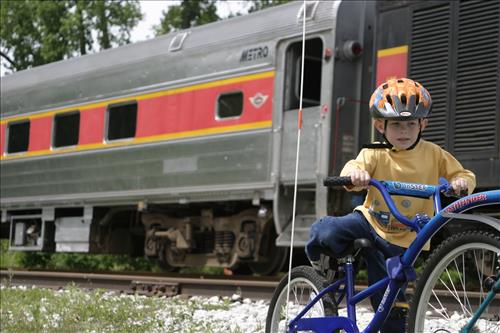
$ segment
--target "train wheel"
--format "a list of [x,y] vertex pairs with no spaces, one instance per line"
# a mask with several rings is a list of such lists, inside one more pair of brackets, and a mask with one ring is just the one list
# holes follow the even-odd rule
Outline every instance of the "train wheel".
[[168,251],[169,251],[167,242],[164,242],[160,249],[159,254],[159,256],[157,262],[158,264],[164,271],[169,272],[175,272],[179,270],[179,267],[173,266],[169,264],[167,259],[168,255]]
[[163,271],[168,272],[174,272],[178,271],[178,267],[172,266],[167,262],[162,260],[157,260],[157,265],[161,267]]
[[261,263],[252,263],[248,264],[250,269],[254,274],[263,275],[273,275],[281,271],[285,263],[288,256],[289,249],[284,247],[276,247],[275,250],[268,253],[268,261]]
[[265,257],[267,259],[265,261],[257,263],[249,263],[248,265],[250,269],[254,274],[263,275],[273,275],[281,271],[288,257],[289,249],[285,247],[276,247],[276,239],[277,235],[274,229],[274,225],[270,222],[265,229],[263,234],[260,255]]

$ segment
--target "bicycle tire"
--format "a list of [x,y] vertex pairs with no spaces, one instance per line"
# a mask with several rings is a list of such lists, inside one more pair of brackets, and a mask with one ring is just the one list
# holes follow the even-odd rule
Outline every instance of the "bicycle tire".
[[[414,295],[411,301],[408,322],[408,332],[420,333],[433,332],[458,332],[468,321],[488,291],[483,289],[483,281],[489,274],[493,274],[500,252],[500,237],[498,233],[476,230],[470,230],[454,235],[445,240],[433,251],[424,264],[424,268],[416,283]],[[500,302],[497,297],[485,311],[471,332],[500,332]],[[469,299],[474,295],[480,295],[479,301]],[[445,302],[443,298],[449,293],[452,297]],[[439,292],[445,287],[446,293]]]
[[[288,320],[293,319],[314,296],[325,287],[325,280],[315,272],[313,268],[309,266],[299,266],[292,269],[291,273],[290,288],[289,309]],[[286,332],[285,325],[285,315],[286,299],[288,280],[288,275],[285,275],[279,283],[274,293],[269,306],[267,315],[265,333],[271,333]],[[306,316],[322,317],[336,314],[334,303],[329,295],[325,295],[314,307],[310,309]]]

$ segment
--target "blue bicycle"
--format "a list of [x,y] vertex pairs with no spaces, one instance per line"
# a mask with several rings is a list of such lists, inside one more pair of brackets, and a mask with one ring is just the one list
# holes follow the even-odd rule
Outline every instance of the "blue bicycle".
[[[430,185],[373,180],[369,183],[380,191],[394,217],[417,233],[417,237],[403,255],[387,259],[388,276],[367,288],[356,293],[354,286],[355,276],[355,263],[359,254],[372,246],[368,240],[358,238],[343,254],[332,254],[326,248],[324,253],[330,256],[331,267],[336,267],[324,277],[316,273],[312,267],[302,266],[292,268],[289,287],[287,275],[281,280],[271,300],[266,322],[266,333],[287,332],[344,332],[353,333],[378,331],[388,316],[399,291],[411,281],[416,280],[408,316],[408,332],[428,332],[437,333],[460,332],[500,332],[500,275],[500,220],[490,216],[464,213],[483,205],[497,205],[500,212],[500,189],[478,193],[461,198],[445,208],[441,207],[440,193],[452,193],[451,185],[444,179],[440,179],[440,185]],[[485,228],[469,229],[450,236],[432,251],[417,278],[414,265],[423,247],[437,231],[452,219],[458,219],[475,222]],[[426,216],[418,215],[411,219],[403,216],[397,209],[390,195],[399,195],[433,199],[436,213],[432,219]],[[364,327],[358,327],[356,305],[376,292],[385,289],[384,296],[371,321]],[[325,186],[340,186],[351,185],[350,177],[328,177],[325,181]]]

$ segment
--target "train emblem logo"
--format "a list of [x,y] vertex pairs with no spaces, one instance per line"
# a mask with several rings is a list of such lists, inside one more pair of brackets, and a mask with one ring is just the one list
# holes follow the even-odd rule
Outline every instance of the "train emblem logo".
[[254,107],[259,108],[267,101],[268,97],[268,95],[263,95],[263,94],[259,92],[254,96],[249,98],[249,99],[251,103]]

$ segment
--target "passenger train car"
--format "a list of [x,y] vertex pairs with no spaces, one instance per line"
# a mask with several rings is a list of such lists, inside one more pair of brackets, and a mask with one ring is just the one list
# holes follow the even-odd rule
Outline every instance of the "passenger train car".
[[[367,102],[374,88],[389,77],[409,76],[427,86],[433,96],[434,108],[425,138],[442,145],[477,174],[479,189],[499,187],[499,48],[500,3],[495,1],[307,1],[295,2],[137,43],[9,74],[1,79],[1,229],[12,250],[25,251],[116,253],[159,260],[166,269],[200,265],[231,267],[246,263],[254,273],[269,274],[279,271],[286,259],[290,240],[302,53],[302,30],[305,9],[306,25],[303,113],[296,221],[295,246],[304,246],[310,226],[318,215],[348,213],[361,196],[326,189],[321,183],[325,176],[338,174],[344,163],[357,155],[362,145],[377,139],[371,125]],[[472,226],[475,222],[457,221],[456,227]],[[481,213],[499,215],[498,210]]]

